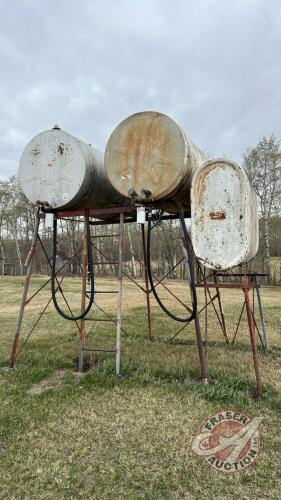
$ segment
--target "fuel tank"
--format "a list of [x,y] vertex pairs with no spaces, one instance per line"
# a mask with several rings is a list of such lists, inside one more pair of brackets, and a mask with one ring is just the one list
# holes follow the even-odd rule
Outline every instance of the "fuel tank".
[[208,268],[220,270],[225,270],[247,262],[257,254],[259,238],[256,194],[243,167],[228,159],[220,158],[205,162],[193,175],[191,190],[191,235],[194,252],[200,261]]
[[171,198],[179,202],[185,207],[190,207],[190,189],[192,176],[196,169],[206,161],[204,155],[190,140],[184,133],[177,123],[164,114],[152,111],[146,111],[129,116],[116,127],[109,138],[105,152],[105,166],[110,182],[121,195],[128,196],[141,203],[163,200]]
[[23,191],[29,200],[35,203],[39,201],[46,203],[53,209],[67,209],[90,208],[94,209],[109,208],[121,205],[125,198],[114,189],[108,179],[104,166],[103,153],[75,137],[55,126],[54,128],[43,132],[35,136],[26,146],[21,156],[18,174]]

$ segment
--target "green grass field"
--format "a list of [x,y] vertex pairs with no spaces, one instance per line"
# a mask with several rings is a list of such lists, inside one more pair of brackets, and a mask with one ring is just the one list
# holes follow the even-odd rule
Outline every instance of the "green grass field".
[[[0,444],[0,499],[66,499],[87,498],[108,499],[269,499],[279,499],[281,495],[281,393],[281,287],[261,289],[271,350],[265,352],[259,347],[260,364],[265,396],[259,401],[254,399],[254,373],[245,317],[234,346],[226,345],[214,314],[210,309],[208,345],[209,386],[203,386],[199,381],[199,365],[193,326],[187,327],[179,337],[177,345],[171,345],[168,340],[180,326],[165,317],[153,299],[152,308],[153,342],[148,341],[144,294],[129,282],[124,282],[123,326],[127,332],[122,335],[122,376],[117,380],[114,374],[114,359],[112,355],[90,356],[87,360],[89,369],[83,377],[77,377],[78,335],[76,325],[60,318],[51,305],[21,352],[15,369],[7,369],[21,292],[21,278],[0,278],[1,332],[0,383],[1,413]],[[262,433],[263,441],[261,453],[255,464],[238,474],[226,475],[218,473],[190,451],[190,442],[208,416],[229,409],[239,410],[251,416],[263,416]],[[114,347],[115,331],[110,324],[88,322],[88,346]],[[233,333],[242,303],[242,291],[224,290],[223,298],[229,334]],[[26,309],[22,341],[50,295],[47,287]],[[79,280],[66,280],[65,288],[71,303],[79,304]],[[99,305],[109,313],[114,313],[115,295],[99,296]],[[103,289],[114,289],[117,285],[111,280],[99,281],[98,286]],[[181,283],[169,283],[171,289],[184,296],[185,288]],[[30,286],[33,291],[44,281],[36,277]]]

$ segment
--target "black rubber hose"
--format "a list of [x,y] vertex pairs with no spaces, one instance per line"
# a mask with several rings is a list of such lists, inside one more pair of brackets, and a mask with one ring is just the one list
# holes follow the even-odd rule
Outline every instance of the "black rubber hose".
[[179,322],[183,322],[188,323],[193,320],[197,313],[197,296],[195,283],[194,272],[192,264],[192,258],[191,245],[186,227],[183,210],[177,207],[183,232],[185,244],[187,250],[189,271],[190,277],[190,284],[192,300],[192,312],[188,318],[180,318],[175,315],[165,307],[158,294],[154,285],[151,267],[151,234],[153,229],[152,224],[152,219],[150,214],[148,220],[147,243],[147,263],[148,275],[151,287],[151,289],[156,300],[164,312],[170,317],[175,320]]
[[94,300],[94,293],[95,295],[94,287],[93,254],[92,248],[89,218],[87,217],[85,222],[87,227],[88,254],[88,266],[90,274],[91,282],[91,288],[88,305],[84,312],[76,316],[72,315],[67,315],[59,306],[56,297],[56,290],[57,286],[56,281],[56,264],[57,242],[57,220],[54,216],[53,223],[53,245],[52,266],[51,283],[51,287],[52,297],[53,303],[57,311],[63,318],[68,320],[75,321],[79,320],[83,318],[87,315],[91,308]]

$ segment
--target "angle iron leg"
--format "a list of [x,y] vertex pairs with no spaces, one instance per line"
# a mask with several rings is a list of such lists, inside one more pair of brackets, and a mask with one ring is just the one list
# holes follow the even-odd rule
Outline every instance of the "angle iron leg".
[[268,341],[266,328],[264,315],[263,308],[262,304],[260,291],[260,287],[259,283],[257,283],[256,294],[257,294],[258,304],[259,309],[260,317],[262,328],[262,334],[263,342],[265,349],[269,349],[269,343]]
[[[220,291],[218,287],[217,289],[218,299],[218,303],[221,316],[222,327],[223,333],[224,336],[227,344],[229,344],[229,340],[227,331],[224,313],[223,306],[221,299]],[[214,283],[218,285],[218,281],[217,276],[215,271],[213,274]]]
[[260,375],[258,358],[256,341],[255,330],[253,319],[252,311],[250,303],[249,293],[249,289],[248,284],[244,284],[243,290],[245,298],[246,309],[247,313],[248,322],[252,351],[255,372],[256,378],[257,393],[258,397],[262,397],[262,384]]
[[38,210],[36,219],[31,248],[25,263],[25,266],[27,266],[25,278],[23,286],[21,301],[20,307],[17,319],[15,335],[11,354],[10,361],[10,367],[14,367],[17,358],[17,354],[22,322],[24,313],[24,309],[26,304],[27,295],[30,282],[31,273],[32,267],[32,262],[36,248],[36,246],[38,235],[40,220],[40,214]]
[[123,261],[124,227],[124,214],[120,213],[119,235],[118,254],[118,289],[117,308],[117,312],[116,316],[117,320],[116,331],[116,375],[120,376],[121,347],[121,313],[122,303],[123,281]]
[[[201,377],[203,384],[208,384],[208,373],[206,355],[206,350],[203,343],[200,324],[199,317],[198,313],[197,313],[194,319],[195,328],[196,334],[197,346],[199,355],[200,367]],[[186,250],[184,244],[183,246],[183,251],[185,248],[184,254],[186,258],[187,262],[188,260],[188,254]],[[192,264],[194,270],[194,260],[192,256]],[[190,242],[187,243],[191,246]],[[188,271],[188,265],[187,268],[187,273]],[[190,251],[191,256],[192,252]]]
[[143,250],[144,262],[145,282],[145,289],[147,305],[147,309],[148,329],[148,334],[149,340],[152,340],[151,318],[150,298],[149,289],[148,271],[147,268],[147,255],[146,246],[145,233],[144,224],[141,224],[142,242]]
[[[88,233],[86,223],[86,216],[84,219],[83,248],[82,267],[82,285],[81,308],[81,313],[85,312],[86,298],[87,274],[88,252]],[[79,363],[79,372],[83,372],[84,359],[85,337],[85,318],[81,318],[80,323],[80,340]]]

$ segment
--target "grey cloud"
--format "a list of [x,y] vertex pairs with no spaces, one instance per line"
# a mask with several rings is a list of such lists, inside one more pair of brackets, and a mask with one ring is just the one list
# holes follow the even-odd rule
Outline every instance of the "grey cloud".
[[167,113],[176,120],[199,147],[217,155],[227,155],[239,161],[245,148],[255,144],[262,135],[275,134],[281,137],[280,108],[280,91],[281,5],[278,0],[238,0],[231,2],[220,0],[79,0],[41,0],[37,2],[29,0],[1,0],[0,5],[0,54],[1,70],[0,93],[1,110],[0,117],[0,176],[4,177],[16,173],[18,161],[23,147],[33,135],[57,123],[70,132],[103,150],[111,130],[127,115],[141,110],[152,109]]

